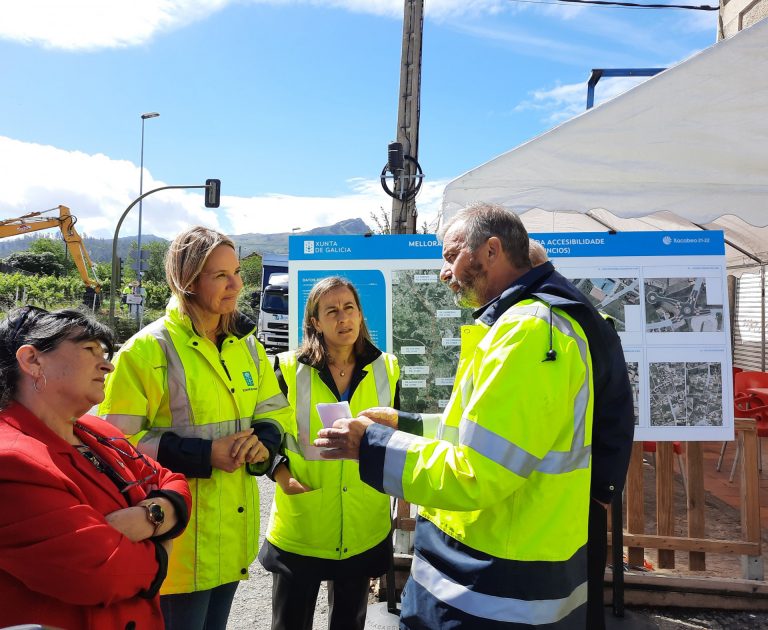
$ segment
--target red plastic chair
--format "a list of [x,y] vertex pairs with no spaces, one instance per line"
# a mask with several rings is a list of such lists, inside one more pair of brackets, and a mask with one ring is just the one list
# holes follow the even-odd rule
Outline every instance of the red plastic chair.
[[[746,371],[741,368],[733,367],[734,417],[739,418],[752,417],[747,412],[748,408],[766,405],[768,401],[754,394],[750,394],[746,390],[752,387],[768,388],[768,373],[755,371]],[[722,442],[720,453],[716,466],[716,470],[720,472],[728,442]],[[734,471],[737,458],[734,459]],[[745,396],[751,397],[745,400]],[[731,474],[731,481],[734,474]]]
[[[741,394],[747,394],[750,388],[755,388],[768,389],[768,373],[756,371],[741,371],[734,374],[734,396]],[[760,400],[760,405],[768,405],[768,397],[762,396],[758,394],[752,394],[757,396]]]
[[[672,442],[673,448],[673,453],[675,454],[678,464],[683,482],[686,498],[688,494],[686,474],[682,459],[682,444],[678,441]],[[643,441],[643,452],[654,454],[654,461],[655,459],[655,454],[657,449],[656,442],[652,441]],[[654,462],[654,468],[655,466],[655,460]]]
[[[756,420],[756,426],[758,438],[758,452],[759,470],[762,471],[761,443],[761,439],[768,436],[768,405],[763,405],[761,398],[754,394],[744,393],[737,393],[734,398],[734,418],[752,418]],[[729,481],[733,481],[741,452],[737,441],[737,448],[731,472],[729,477]],[[720,471],[727,443],[725,441],[722,446],[716,469]]]

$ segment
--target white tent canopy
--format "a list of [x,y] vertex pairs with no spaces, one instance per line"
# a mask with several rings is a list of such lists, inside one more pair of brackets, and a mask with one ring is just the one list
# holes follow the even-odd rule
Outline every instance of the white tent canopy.
[[520,213],[529,231],[600,231],[610,227],[619,231],[701,229],[723,229],[730,245],[728,249],[729,268],[768,262],[768,31],[768,18],[652,78],[633,89],[472,170],[449,183],[444,192],[443,217],[448,219],[460,208],[476,200],[498,203]]

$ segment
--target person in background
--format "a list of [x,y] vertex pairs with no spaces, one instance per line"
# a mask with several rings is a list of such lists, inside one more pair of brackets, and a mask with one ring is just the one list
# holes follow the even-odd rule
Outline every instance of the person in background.
[[385,574],[389,562],[391,525],[390,499],[361,481],[357,461],[325,461],[312,442],[323,425],[316,407],[318,403],[348,402],[353,415],[370,406],[399,407],[399,368],[395,356],[381,352],[373,344],[366,326],[358,293],[350,282],[340,277],[328,277],[315,284],[308,297],[303,322],[303,342],[298,351],[279,354],[276,366],[278,379],[294,410],[295,421],[285,435],[284,455],[276,459],[272,476],[277,482],[269,525],[259,558],[264,567],[273,573],[272,630],[311,630],[320,581],[328,580],[329,626],[330,630],[362,630],[365,624],[370,578]]
[[549,261],[547,252],[542,244],[534,239],[530,239],[529,244],[529,254],[532,267],[537,267]]
[[104,398],[104,378],[113,368],[108,359],[114,349],[112,332],[84,313],[72,310],[50,312],[28,305],[11,312],[0,325],[0,504],[0,622],[0,626],[36,623],[60,628],[92,630],[155,629],[164,627],[157,592],[165,578],[172,540],[187,526],[191,497],[186,479],[136,451],[114,427],[101,419],[83,414]]
[[178,235],[171,244],[166,259],[166,278],[173,294],[164,317],[144,328],[125,343],[115,361],[115,369],[106,382],[106,397],[99,410],[102,416],[130,436],[140,451],[150,454],[170,469],[181,472],[191,479],[195,507],[186,534],[179,539],[171,555],[168,576],[161,592],[161,605],[167,627],[173,630],[224,630],[239,580],[248,578],[248,568],[256,557],[259,531],[259,498],[255,475],[266,472],[282,440],[282,428],[292,415],[263,347],[256,339],[254,324],[237,311],[237,300],[243,285],[234,244],[225,234],[197,225]]
[[[589,346],[581,326],[556,305],[533,293],[542,278],[530,265],[528,236],[518,216],[497,205],[477,204],[458,212],[442,231],[444,263],[440,277],[453,290],[458,305],[474,307],[477,325],[462,327],[462,347],[452,395],[437,428],[438,439],[407,433],[363,417],[336,421],[333,428],[321,430],[314,445],[331,449],[323,456],[359,458],[361,479],[373,487],[421,506],[417,520],[411,574],[403,594],[401,628],[427,629],[450,627],[484,628],[583,628],[586,621],[586,553],[593,387]],[[559,276],[551,278],[554,284],[569,284]]]
[[[605,630],[604,580],[607,552],[607,508],[615,497],[621,497],[628,468],[634,432],[634,412],[629,381],[622,376],[627,372],[620,340],[615,330],[613,320],[602,314],[603,324],[592,315],[588,300],[575,288],[565,287],[558,294],[567,301],[560,306],[581,323],[590,343],[595,387],[592,436],[592,460],[587,547],[588,579],[587,630]],[[554,270],[544,247],[537,241],[530,239],[530,255],[532,266],[539,268],[546,274]]]

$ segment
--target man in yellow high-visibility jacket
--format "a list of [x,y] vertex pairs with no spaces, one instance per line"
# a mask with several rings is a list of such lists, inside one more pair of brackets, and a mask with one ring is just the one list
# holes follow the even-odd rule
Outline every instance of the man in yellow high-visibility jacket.
[[[531,269],[526,231],[517,215],[497,206],[480,204],[461,210],[443,230],[443,266],[440,278],[449,284],[459,305],[476,307],[477,325],[463,327],[461,355],[451,399],[440,419],[434,439],[397,430],[397,419],[381,425],[363,417],[338,421],[334,428],[321,431],[315,445],[332,448],[325,456],[359,458],[361,479],[375,488],[422,506],[418,517],[411,574],[403,595],[401,628],[511,628],[584,629],[586,620],[586,553],[593,395],[591,358],[586,336],[577,320],[532,291],[538,273]],[[558,275],[547,278],[550,285],[568,281]]]

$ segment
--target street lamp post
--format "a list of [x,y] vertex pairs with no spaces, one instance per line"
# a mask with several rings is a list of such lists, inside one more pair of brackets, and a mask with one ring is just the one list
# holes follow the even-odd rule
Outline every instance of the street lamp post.
[[[141,115],[141,141],[140,164],[140,179],[139,202],[138,232],[137,239],[137,273],[139,292],[141,296],[142,276],[141,270],[142,266],[142,223],[143,189],[143,173],[144,151],[144,125],[146,120],[152,118],[159,117],[160,114],[156,112],[149,112]],[[137,318],[139,322],[139,327],[141,328],[143,309],[143,303],[138,305],[137,312]]]
[[218,208],[220,205],[220,193],[221,181],[218,179],[207,179],[205,185],[174,185],[161,187],[151,190],[137,198],[133,200],[123,213],[118,221],[113,237],[112,252],[112,272],[110,288],[109,326],[114,332],[115,326],[115,309],[116,287],[118,281],[119,271],[119,259],[117,253],[117,248],[120,228],[127,215],[134,206],[142,201],[144,197],[148,196],[156,192],[172,189],[205,189],[205,207],[210,208]]

